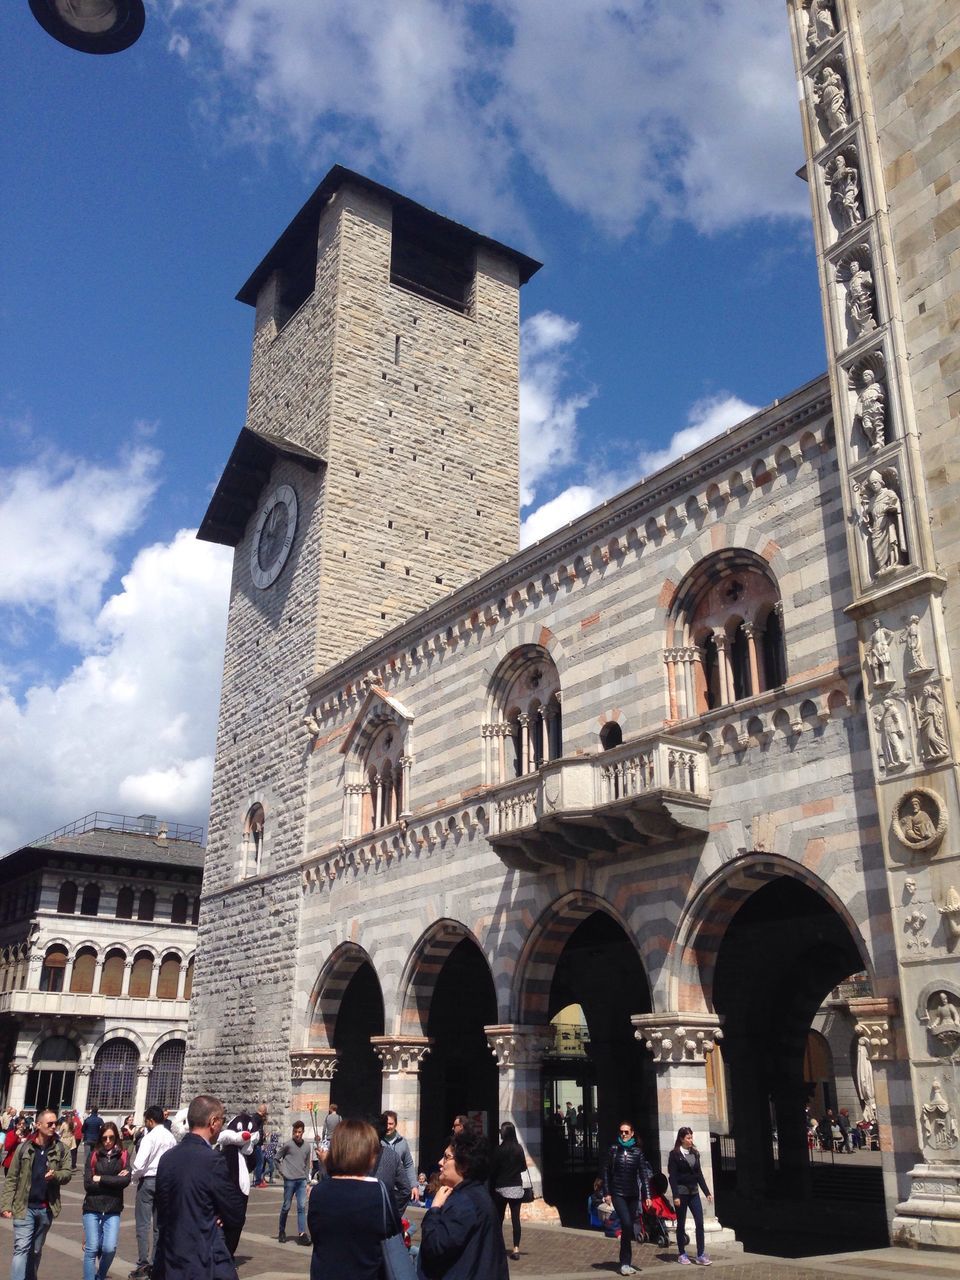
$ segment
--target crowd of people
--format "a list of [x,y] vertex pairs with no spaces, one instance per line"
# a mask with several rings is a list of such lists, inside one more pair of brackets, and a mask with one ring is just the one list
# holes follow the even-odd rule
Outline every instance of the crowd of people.
[[[353,1280],[508,1280],[508,1254],[502,1230],[509,1209],[512,1259],[520,1258],[522,1202],[534,1198],[525,1155],[512,1122],[503,1122],[493,1150],[466,1115],[455,1116],[446,1145],[434,1168],[418,1172],[394,1111],[386,1111],[375,1121],[341,1117],[335,1104],[308,1139],[304,1122],[295,1122],[286,1141],[277,1130],[267,1131],[268,1105],[227,1118],[222,1102],[203,1094],[175,1115],[149,1106],[138,1125],[131,1114],[119,1126],[92,1110],[87,1117],[41,1109],[33,1120],[9,1110],[4,1119],[4,1183],[0,1216],[13,1219],[14,1244],[10,1280],[36,1280],[46,1236],[61,1207],[60,1189],[74,1177],[82,1153],[83,1280],[106,1280],[116,1253],[126,1191],[133,1189],[138,1261],[128,1280],[237,1280],[235,1257],[245,1222],[250,1189],[266,1186],[278,1175],[284,1185],[276,1239],[311,1247],[310,1280],[349,1276]],[[689,1264],[684,1227],[689,1214],[696,1237],[696,1263],[707,1265],[701,1192],[710,1199],[691,1129],[681,1129],[667,1167],[674,1206],[666,1198],[668,1178],[653,1172],[631,1124],[624,1122],[605,1156],[590,1207],[599,1224],[618,1237],[620,1274],[633,1274],[632,1241],[649,1237],[649,1224],[676,1217],[679,1262]],[[419,1202],[425,1210],[417,1245],[407,1206]],[[296,1237],[286,1234],[292,1205],[296,1204]]]

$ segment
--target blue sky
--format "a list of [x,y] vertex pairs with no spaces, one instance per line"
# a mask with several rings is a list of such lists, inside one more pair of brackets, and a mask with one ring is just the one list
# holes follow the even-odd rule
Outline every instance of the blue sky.
[[806,186],[794,176],[803,154],[784,10],[768,0],[551,0],[491,0],[483,5],[426,0],[360,0],[350,8],[324,0],[153,0],[142,41],[117,57],[87,57],[58,46],[35,24],[25,0],[0,5],[0,41],[4,45],[3,376],[0,392],[0,763],[7,781],[0,810],[0,850],[99,808],[204,823],[209,796],[229,557],[191,538],[243,419],[252,315],[233,295],[332,163],[345,163],[545,262],[523,293],[523,536],[541,536],[666,460],[823,371],[824,355]]

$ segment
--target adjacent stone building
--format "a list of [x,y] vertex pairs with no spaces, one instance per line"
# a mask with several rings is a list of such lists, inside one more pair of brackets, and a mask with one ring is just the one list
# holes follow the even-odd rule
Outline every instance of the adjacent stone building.
[[518,291],[538,264],[344,168],[334,168],[239,294],[257,312],[248,418],[200,532],[236,549],[186,1085],[300,1114],[336,1098],[344,1110],[397,1109],[412,1146],[432,1160],[456,1111],[516,1122],[546,1203],[561,1203],[579,1147],[557,1148],[551,1082],[571,1074],[555,1026],[573,1007],[585,1131],[606,1140],[624,1114],[636,1119],[653,1157],[664,1159],[680,1123],[724,1134],[737,1177],[717,1200],[722,1222],[849,1234],[842,1197],[825,1193],[806,1157],[804,1051],[824,1000],[845,1017],[858,1106],[878,1117],[882,1154],[873,1221],[903,1243],[960,1246],[960,1104],[953,1067],[960,1040],[960,871],[950,596],[958,568],[955,506],[958,104],[958,20],[947,0],[908,13],[892,0],[790,0],[829,355],[827,373],[534,546],[516,552]]
[[152,815],[133,818],[97,812],[5,856],[0,863],[0,1076],[5,1105],[26,1109],[74,1107],[83,1112],[95,1104],[103,1115],[118,1118],[149,1105],[179,1105],[204,856],[200,829],[160,823]]

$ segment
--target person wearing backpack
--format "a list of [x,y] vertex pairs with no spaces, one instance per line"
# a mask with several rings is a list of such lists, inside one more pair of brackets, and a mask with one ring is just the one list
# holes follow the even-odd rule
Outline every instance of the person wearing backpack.
[[72,1174],[68,1153],[56,1135],[57,1117],[55,1111],[44,1109],[37,1112],[35,1133],[16,1148],[3,1189],[0,1216],[13,1219],[14,1240],[11,1267],[11,1280],[25,1280],[29,1274],[33,1280],[37,1275],[44,1242],[51,1223],[60,1214],[60,1186],[70,1181]]
[[119,1129],[112,1121],[104,1122],[98,1141],[86,1161],[84,1173],[84,1188],[86,1193],[82,1206],[82,1218],[84,1231],[83,1280],[105,1280],[117,1250],[124,1193],[131,1180],[127,1152],[122,1148]]

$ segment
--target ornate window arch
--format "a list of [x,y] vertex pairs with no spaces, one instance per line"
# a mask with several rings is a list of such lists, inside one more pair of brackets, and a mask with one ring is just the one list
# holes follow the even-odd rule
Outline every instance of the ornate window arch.
[[256,802],[250,806],[244,821],[241,875],[243,879],[260,874],[263,866],[265,827],[265,811],[262,803]]
[[548,651],[537,644],[521,645],[509,653],[499,665],[488,690],[486,722],[482,728],[485,750],[485,777],[492,783],[505,782],[536,770],[547,761],[562,756],[562,736],[561,689],[558,669]]
[[778,585],[766,561],[747,549],[729,548],[704,558],[689,571],[676,591],[668,616],[667,643],[664,653],[667,669],[671,720],[700,714],[783,685],[787,676],[781,596]]
[[387,826],[410,816],[410,792],[413,758],[411,753],[413,716],[401,703],[385,694],[379,686],[369,683],[365,700],[341,750],[346,757],[343,835],[347,840]]

